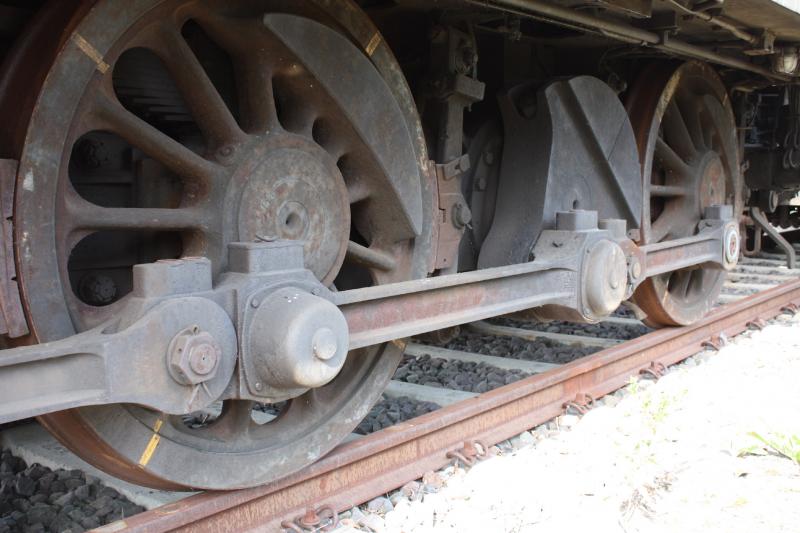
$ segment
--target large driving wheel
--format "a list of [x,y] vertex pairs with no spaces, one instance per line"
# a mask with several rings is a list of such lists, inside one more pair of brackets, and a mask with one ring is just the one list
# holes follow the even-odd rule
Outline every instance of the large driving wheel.
[[[717,204],[733,205],[736,214],[741,212],[741,180],[738,147],[734,116],[726,90],[718,75],[707,65],[695,61],[679,64],[660,62],[651,65],[643,71],[630,93],[626,103],[637,140],[642,165],[644,201],[640,244],[648,244],[695,235],[705,207]],[[653,277],[641,284],[634,295],[634,301],[646,314],[648,324],[658,327],[690,324],[702,318],[716,302],[725,278],[725,271],[713,267],[697,266]]]
[[[133,264],[186,256],[209,256],[216,276],[225,272],[229,242],[280,239],[303,240],[307,267],[325,284],[340,290],[422,277],[428,272],[430,199],[422,166],[427,159],[413,100],[392,54],[365,15],[349,0],[292,1],[270,0],[143,0],[134,2],[98,1],[66,40],[41,87],[22,148],[16,192],[14,224],[18,276],[33,343],[59,339],[102,323],[115,315],[130,296]],[[227,399],[213,423],[188,425],[184,419],[131,405],[110,405],[79,409],[41,417],[44,424],[71,449],[91,463],[122,478],[152,487],[225,489],[257,485],[286,475],[316,460],[348,435],[379,397],[401,357],[399,347],[390,344],[352,352],[340,374],[328,384],[266,409],[275,417],[254,416],[254,402]]]

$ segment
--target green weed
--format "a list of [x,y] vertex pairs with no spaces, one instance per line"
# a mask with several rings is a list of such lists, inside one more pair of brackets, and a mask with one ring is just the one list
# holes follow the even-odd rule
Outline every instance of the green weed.
[[769,453],[781,456],[793,461],[800,466],[800,435],[787,435],[779,433],[763,436],[755,432],[750,432],[747,434],[760,442],[744,449],[739,452],[738,456],[751,455],[762,455]]

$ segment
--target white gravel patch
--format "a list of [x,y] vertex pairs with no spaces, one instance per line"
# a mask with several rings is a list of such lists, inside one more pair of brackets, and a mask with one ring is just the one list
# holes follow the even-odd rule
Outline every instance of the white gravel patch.
[[[540,430],[520,442],[536,442],[509,454],[482,462],[466,472],[458,468],[440,491],[416,501],[395,497],[394,511],[369,515],[368,521],[349,521],[353,527],[381,532],[567,532],[578,531],[609,532],[800,532],[800,465],[784,457],[768,453],[750,433],[755,432],[769,439],[781,434],[800,437],[800,318],[782,317],[762,331],[745,334],[717,354],[706,352],[687,361],[656,383],[645,381],[632,382],[624,399],[614,407],[598,407],[569,428],[539,441]],[[759,455],[742,454],[749,449]]]

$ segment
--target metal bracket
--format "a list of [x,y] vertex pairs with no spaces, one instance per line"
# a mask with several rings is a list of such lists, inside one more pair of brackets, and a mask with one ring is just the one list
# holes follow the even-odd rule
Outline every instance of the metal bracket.
[[0,226],[0,334],[6,334],[13,339],[27,335],[29,331],[20,298],[13,247],[13,212],[14,188],[19,161],[3,159],[0,162],[0,211],[3,217]]
[[720,334],[712,337],[708,340],[702,342],[700,347],[712,350],[716,352],[720,351],[727,343],[727,339],[724,334]]
[[450,451],[446,453],[446,457],[452,460],[456,463],[461,462],[464,467],[469,467],[475,465],[476,463],[489,457],[489,448],[483,441],[465,441],[462,448]]
[[460,176],[469,170],[470,166],[469,156],[466,154],[445,164],[430,163],[435,173],[438,197],[437,237],[435,267],[437,269],[451,269],[456,265],[459,247],[463,234],[464,228],[468,226],[471,221],[471,213],[462,194]]
[[565,410],[565,414],[571,409],[575,410],[580,416],[584,415],[595,406],[595,400],[590,394],[584,393],[577,393],[574,400],[566,402],[561,406]]
[[753,49],[744,50],[744,54],[751,56],[758,56],[771,55],[775,53],[776,34],[766,29],[758,36],[758,40]]
[[338,524],[338,513],[331,507],[326,505],[315,509],[309,509],[301,516],[296,517],[293,521],[285,521],[281,523],[281,527],[286,531],[292,531],[298,533],[328,531],[335,529]]
[[436,27],[432,33],[431,52],[430,96],[434,101],[434,110],[438,124],[436,160],[445,163],[439,164],[431,163],[431,172],[436,180],[438,197],[437,204],[438,217],[435,230],[438,237],[433,268],[448,273],[457,272],[458,251],[464,229],[471,221],[471,213],[462,193],[460,176],[469,169],[469,157],[463,154],[463,121],[464,109],[473,103],[482,100],[484,96],[485,85],[474,77],[477,60],[476,44],[473,37],[453,27]]
[[749,209],[751,218],[756,226],[757,237],[760,241],[759,229],[765,232],[787,256],[787,266],[790,270],[796,268],[796,253],[793,247],[780,233],[776,228],[771,225],[763,211],[758,206],[751,206]]
[[663,363],[656,361],[652,361],[649,366],[640,370],[639,374],[643,376],[648,376],[657,381],[666,374],[667,370]]

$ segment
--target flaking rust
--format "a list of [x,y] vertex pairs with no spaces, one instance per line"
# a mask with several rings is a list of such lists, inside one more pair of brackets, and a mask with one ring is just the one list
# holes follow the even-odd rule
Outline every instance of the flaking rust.
[[2,209],[2,220],[1,225],[2,231],[0,248],[0,332],[12,338],[17,338],[27,335],[29,331],[22,307],[20,297],[13,251],[13,205],[14,185],[18,164],[16,160],[0,159],[0,209]]

